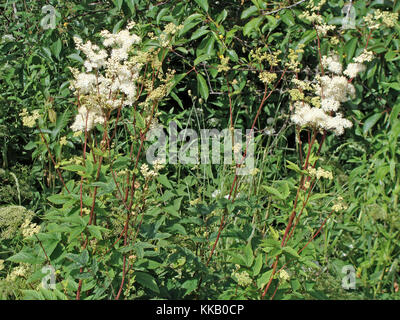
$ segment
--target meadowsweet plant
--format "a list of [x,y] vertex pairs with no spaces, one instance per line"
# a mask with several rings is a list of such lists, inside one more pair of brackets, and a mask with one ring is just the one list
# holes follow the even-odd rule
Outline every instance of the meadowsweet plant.
[[[399,134],[398,63],[398,2],[333,1],[317,0],[303,1],[155,1],[99,1],[76,4],[60,1],[50,28],[42,28],[41,33],[20,21],[24,15],[33,19],[37,4],[0,5],[8,17],[0,49],[6,58],[0,68],[1,100],[5,106],[0,123],[3,164],[1,192],[11,194],[1,199],[0,218],[0,297],[8,299],[274,299],[399,298],[398,238],[400,234],[397,197],[400,191],[398,139]],[[7,166],[14,160],[29,169],[11,175]],[[21,46],[30,54],[21,57]]]

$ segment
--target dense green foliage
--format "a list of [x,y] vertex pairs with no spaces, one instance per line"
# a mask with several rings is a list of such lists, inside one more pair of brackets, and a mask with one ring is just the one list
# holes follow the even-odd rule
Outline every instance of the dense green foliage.
[[[341,0],[327,1],[313,11],[311,3],[317,5],[322,1],[208,0],[182,1],[117,0],[109,1],[5,1],[0,5],[2,38],[0,44],[0,299],[397,299],[399,286],[400,222],[398,196],[400,189],[399,161],[400,109],[400,46],[399,1],[352,1],[350,6]],[[86,56],[75,46],[74,36],[101,45],[101,30],[117,33],[126,28],[130,21],[136,22],[131,30],[142,39],[129,54],[137,60],[144,59],[137,81],[137,98],[132,106],[103,109],[105,121],[80,134],[70,129],[78,110],[86,100],[76,95],[70,86],[74,67],[82,73]],[[240,164],[167,164],[159,169],[146,161],[145,153],[152,144],[145,136],[155,124],[168,128],[173,121],[179,129],[252,129],[255,133],[255,170],[244,176],[236,175]],[[342,133],[315,125],[296,125],[293,120],[297,102],[307,103],[321,110],[316,87],[299,89],[305,82],[314,85],[331,70],[322,59],[335,53],[344,69],[365,51],[373,53],[357,76],[344,79],[354,88],[351,99],[342,102],[340,113],[353,124]],[[42,288],[43,266],[51,266],[55,272],[55,288]],[[47,29],[43,7],[50,4],[54,7],[55,27]],[[351,10],[355,27],[342,27]],[[367,15],[371,13],[379,27],[373,29]],[[307,19],[306,12],[318,15],[322,20]],[[322,179],[311,170],[323,167]],[[146,174],[144,163],[155,170],[154,174]],[[350,288],[343,284],[352,279],[356,282]]]

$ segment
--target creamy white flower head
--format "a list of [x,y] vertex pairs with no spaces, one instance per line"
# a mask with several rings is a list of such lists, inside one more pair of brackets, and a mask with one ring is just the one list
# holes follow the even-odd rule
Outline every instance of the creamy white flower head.
[[322,59],[322,63],[323,67],[328,69],[331,72],[335,74],[341,74],[343,69],[342,65],[339,60],[339,56],[337,55],[333,55],[328,57],[327,56],[323,56]]
[[343,118],[341,114],[338,114],[334,117],[329,115],[319,108],[311,107],[305,103],[299,102],[294,106],[296,107],[295,112],[292,116],[291,119],[294,123],[300,126],[309,126],[322,129],[334,131],[338,136],[344,133],[344,128],[350,128],[353,124],[348,120]]
[[369,62],[373,60],[374,56],[373,52],[367,51],[369,50],[364,49],[363,53],[358,56],[359,57],[354,58],[354,62],[359,63],[361,64],[365,62]]
[[[99,112],[97,110],[97,112],[93,110],[88,111],[86,107],[83,106],[79,108],[79,112],[75,119],[74,123],[72,124],[71,128],[74,132],[81,131],[85,131],[85,128],[89,131],[93,128],[95,124],[103,124],[105,120],[104,116]],[[87,127],[86,124],[86,118],[87,120]]]
[[89,93],[95,88],[96,84],[96,76],[93,74],[89,73],[81,73],[77,74],[76,79],[72,84],[72,86],[82,94],[87,94]]
[[336,111],[338,110],[340,106],[340,102],[335,100],[331,98],[326,98],[321,100],[321,108],[326,112],[332,111]]
[[344,73],[345,75],[352,79],[353,78],[355,78],[360,72],[364,72],[366,69],[365,65],[358,63],[349,63]]

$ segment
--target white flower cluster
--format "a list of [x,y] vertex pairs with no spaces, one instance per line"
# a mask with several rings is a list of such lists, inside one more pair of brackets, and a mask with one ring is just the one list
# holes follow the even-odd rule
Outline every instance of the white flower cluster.
[[127,29],[122,30],[115,34],[111,34],[109,31],[105,30],[100,33],[103,38],[103,49],[89,41],[85,43],[79,38],[74,37],[76,48],[83,52],[86,56],[86,61],[84,62],[85,72],[81,72],[71,68],[74,78],[71,82],[71,88],[76,92],[79,97],[80,105],[75,121],[71,127],[74,132],[78,131],[91,130],[95,124],[104,123],[104,111],[132,105],[136,99],[136,81],[139,77],[139,72],[142,66],[136,59],[130,59],[129,54],[135,44],[138,44],[141,40],[136,34],[130,34],[131,24],[129,24]]
[[328,69],[330,71],[335,74],[341,74],[343,69],[342,65],[339,60],[339,56],[337,55],[333,55],[329,56],[323,56],[322,59],[322,63],[323,67]]
[[367,69],[363,63],[366,62],[371,62],[374,57],[373,53],[368,51],[365,48],[362,54],[361,54],[357,57],[353,59],[354,63],[349,63],[345,71],[344,72],[345,75],[352,79],[356,77],[358,73],[363,72]]
[[[340,105],[355,96],[355,89],[348,78],[342,75],[342,73],[346,75],[351,79],[354,72],[348,75],[353,67],[349,65],[343,73],[343,67],[337,55],[322,56],[322,64],[326,71],[330,71],[331,75],[325,75],[321,76],[317,75],[316,79],[319,83],[313,85],[313,90],[315,91],[316,97],[309,99],[308,97],[294,102],[295,111],[291,118],[294,123],[300,126],[311,126],[311,127],[334,131],[338,135],[344,134],[344,128],[350,128],[353,124],[348,120],[343,118],[342,114],[338,112]],[[357,73],[362,69],[358,66]],[[298,86],[304,91],[304,86]],[[311,102],[312,106],[307,102]]]
[[164,162],[165,161],[161,160],[157,159],[158,160],[153,161],[153,170],[150,170],[148,165],[146,164],[142,164],[140,171],[145,179],[150,179],[158,176],[159,171],[165,167]]

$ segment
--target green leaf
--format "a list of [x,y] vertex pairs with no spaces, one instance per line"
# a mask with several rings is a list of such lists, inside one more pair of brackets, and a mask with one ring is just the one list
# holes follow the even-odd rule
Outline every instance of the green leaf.
[[68,196],[60,194],[58,194],[50,196],[46,199],[55,204],[63,204],[69,201],[71,199]]
[[7,261],[11,261],[17,263],[23,263],[36,264],[40,262],[38,261],[43,259],[40,259],[30,250],[26,248],[23,248],[21,251],[15,254],[8,258],[7,257]]
[[253,252],[251,244],[251,242],[249,242],[246,246],[244,251],[244,255],[247,268],[248,267],[249,267],[253,264],[254,258]]
[[204,61],[208,61],[206,60],[211,59],[212,56],[209,54],[203,54],[201,55],[194,60],[194,64],[195,66]]
[[241,19],[246,19],[252,16],[254,16],[258,13],[259,9],[255,6],[252,6],[248,8],[243,11],[241,15]]
[[88,225],[87,227],[91,235],[97,239],[103,240],[102,236],[101,231],[105,232],[105,231],[109,230],[108,229],[98,226],[92,225]]
[[159,288],[153,276],[150,275],[150,274],[138,271],[136,271],[135,274],[136,277],[135,278],[137,282],[146,288],[147,288],[157,293],[160,293]]
[[269,281],[271,277],[273,270],[274,269],[271,269],[263,274],[257,281],[257,287],[262,290]]
[[54,56],[58,59],[60,58],[59,56],[62,49],[62,43],[61,39],[59,39],[51,45],[51,48],[50,46],[52,52]]
[[344,48],[346,55],[346,62],[349,63],[353,57],[356,49],[357,45],[358,38],[355,37],[353,38],[347,42]]
[[285,253],[295,258],[300,258],[300,257],[296,250],[291,247],[283,247],[282,249],[283,253]]
[[255,260],[255,263],[253,267],[253,276],[257,276],[260,272],[263,264],[263,255],[260,253]]
[[208,12],[209,7],[208,2],[208,0],[195,0],[195,1],[204,11]]
[[269,193],[273,195],[279,199],[284,200],[286,198],[281,192],[274,188],[270,186],[263,186],[265,185],[261,186]]
[[285,13],[281,15],[281,18],[284,23],[290,27],[295,25],[295,21],[292,12],[289,10],[285,10]]
[[135,116],[136,120],[136,125],[137,125],[139,129],[145,129],[146,125],[145,121],[139,112],[136,112]]
[[77,61],[82,64],[84,63],[84,61],[78,54],[74,53],[67,56],[68,59],[69,57],[69,59]]
[[296,171],[296,172],[301,174],[305,174],[308,172],[304,170],[302,170],[300,169],[297,164],[294,163],[288,160],[286,160],[288,164],[287,167],[289,169]]
[[210,29],[209,31],[208,26],[204,26],[200,28],[195,31],[192,35],[190,39],[190,40],[194,40],[199,38],[204,35],[210,32]]
[[231,60],[235,62],[238,62],[239,60],[239,58],[237,54],[234,50],[230,49],[226,51],[228,52],[227,53]]
[[377,122],[381,117],[382,115],[382,113],[378,113],[369,117],[364,123],[363,129],[363,133],[366,134]]
[[246,36],[250,35],[251,32],[256,29],[260,26],[264,18],[263,16],[259,16],[261,17],[254,18],[247,23],[243,28],[243,35]]
[[186,280],[182,285],[181,287],[184,289],[186,289],[186,293],[185,291],[184,296],[188,295],[189,294],[195,290],[197,290],[196,289],[198,285],[198,279],[189,279],[191,280]]
[[209,91],[208,86],[204,77],[199,73],[197,73],[197,84],[198,90],[202,98],[203,98],[206,100],[208,99],[209,95]]
[[83,171],[81,172],[86,172],[86,167],[79,165],[68,165],[61,168],[63,169],[63,170],[76,172]]

